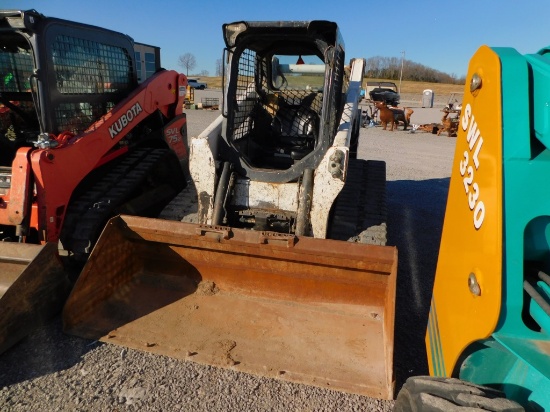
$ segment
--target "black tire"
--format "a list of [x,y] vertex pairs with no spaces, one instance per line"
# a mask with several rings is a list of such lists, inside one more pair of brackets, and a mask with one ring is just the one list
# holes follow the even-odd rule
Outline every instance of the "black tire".
[[394,412],[448,412],[477,411],[512,412],[523,412],[524,408],[517,403],[505,398],[504,392],[487,387],[474,384],[457,379],[420,376],[408,378],[398,395],[394,407]]

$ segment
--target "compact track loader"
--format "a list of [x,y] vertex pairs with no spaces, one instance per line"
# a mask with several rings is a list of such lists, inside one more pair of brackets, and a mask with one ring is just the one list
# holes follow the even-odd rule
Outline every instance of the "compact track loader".
[[200,135],[190,139],[189,167],[198,208],[194,223],[123,216],[111,220],[100,237],[65,306],[63,316],[65,331],[76,335],[257,374],[389,399],[393,397],[393,333],[397,260],[395,247],[385,246],[385,163],[356,159],[360,124],[359,96],[364,70],[364,59],[352,59],[346,67],[344,45],[336,23],[325,21],[276,22],[239,22],[223,25],[225,43],[224,92],[222,115]]
[[[182,111],[186,87],[186,77],[173,71],[160,71],[141,84],[137,82],[133,40],[126,35],[97,27],[44,16],[35,11],[1,10],[0,15],[0,239],[0,353],[7,349],[43,319],[61,310],[75,276],[84,261],[109,218],[121,212],[146,216],[156,216],[186,184],[185,171],[187,166],[186,119]],[[64,252],[58,254],[58,243]]]
[[482,46],[470,60],[459,126],[457,141],[426,337],[430,377],[412,377],[406,382],[396,401],[396,411],[430,410],[435,411],[463,410],[520,411],[550,411],[550,200],[545,182],[550,172],[550,47],[533,54],[522,55],[513,49]]

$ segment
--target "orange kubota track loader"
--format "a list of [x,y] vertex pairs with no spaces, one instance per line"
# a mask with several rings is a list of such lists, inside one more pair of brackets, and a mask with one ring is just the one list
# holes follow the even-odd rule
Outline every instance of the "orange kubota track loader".
[[395,247],[385,246],[385,163],[356,159],[360,126],[359,93],[364,72],[364,59],[353,59],[345,66],[345,48],[336,23],[326,21],[276,22],[240,22],[224,25],[225,53],[224,102],[221,116],[200,135],[189,140],[189,167],[196,192],[194,199],[198,209],[193,218],[183,222],[127,216],[113,218],[102,233],[65,306],[63,317],[66,332],[167,355],[257,374],[389,399],[393,396],[393,336],[397,258]]
[[[186,185],[185,170],[187,166],[186,118],[182,111],[187,83],[185,76],[173,71],[160,71],[138,85],[135,67],[133,41],[126,35],[92,26],[43,16],[35,11],[0,10],[0,177],[0,353],[22,338],[38,322],[60,311],[71,287],[70,268],[83,266],[61,261],[85,260],[108,219],[120,212],[154,217]],[[67,253],[58,253],[58,243]]]

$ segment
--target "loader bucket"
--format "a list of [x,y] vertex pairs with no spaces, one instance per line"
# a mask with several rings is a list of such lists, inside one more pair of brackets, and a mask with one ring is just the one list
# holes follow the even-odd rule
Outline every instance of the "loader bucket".
[[100,237],[64,308],[63,319],[66,332],[90,339],[97,339],[164,355],[270,377],[387,399],[393,398],[393,335],[397,257],[395,248],[253,231],[119,215],[111,220]]
[[71,284],[59,257],[57,243],[48,243],[43,246],[38,245],[8,242],[0,242],[0,353],[4,352],[24,337],[34,329],[61,311],[64,303],[70,291]]

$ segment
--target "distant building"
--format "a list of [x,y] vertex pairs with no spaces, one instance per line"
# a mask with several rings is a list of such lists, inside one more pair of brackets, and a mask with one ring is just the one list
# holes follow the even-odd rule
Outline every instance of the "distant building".
[[134,43],[134,47],[136,64],[136,70],[139,84],[151,76],[161,67],[160,62],[160,47],[139,43]]

